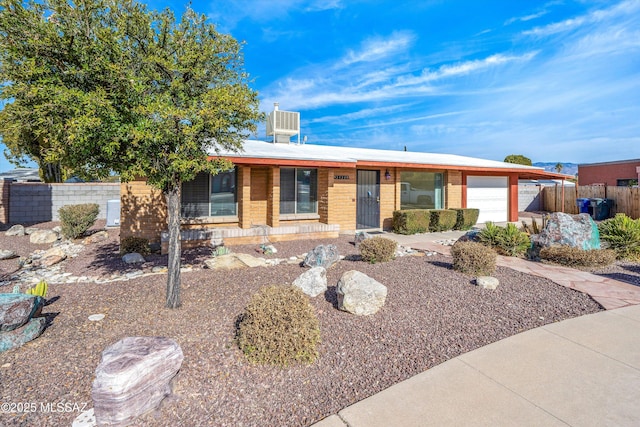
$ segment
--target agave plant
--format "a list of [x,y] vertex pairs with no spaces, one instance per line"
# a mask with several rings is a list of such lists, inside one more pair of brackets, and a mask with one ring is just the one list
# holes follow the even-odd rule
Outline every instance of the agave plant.
[[607,219],[598,225],[600,234],[600,238],[608,243],[610,248],[616,251],[619,258],[640,259],[640,219],[635,220],[624,214],[618,214],[613,218]]

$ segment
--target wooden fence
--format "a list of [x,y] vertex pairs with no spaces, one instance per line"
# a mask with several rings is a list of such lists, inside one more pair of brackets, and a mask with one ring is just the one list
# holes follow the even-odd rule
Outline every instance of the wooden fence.
[[568,187],[564,187],[564,210],[562,205],[563,191],[562,186],[559,185],[555,186],[545,186],[543,189],[543,210],[553,212],[563,212],[571,214],[578,214],[579,210],[576,203],[576,198],[604,198],[613,200],[612,215],[618,213],[624,213],[634,219],[640,218],[640,188],[623,187],[615,186],[590,186]]

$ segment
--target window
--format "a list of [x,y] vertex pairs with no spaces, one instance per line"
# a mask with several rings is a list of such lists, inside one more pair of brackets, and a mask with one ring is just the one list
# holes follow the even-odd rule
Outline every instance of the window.
[[630,178],[628,179],[617,179],[617,186],[621,186],[630,187],[638,185],[638,179]]
[[317,169],[287,168],[281,168],[280,173],[280,214],[310,214],[317,213]]
[[194,180],[182,184],[182,196],[181,213],[183,218],[189,218],[213,216],[237,216],[236,183],[236,170],[235,170],[220,173],[216,175],[212,175],[205,173],[199,173]]
[[444,205],[443,194],[443,173],[421,172],[401,172],[401,209],[442,209]]

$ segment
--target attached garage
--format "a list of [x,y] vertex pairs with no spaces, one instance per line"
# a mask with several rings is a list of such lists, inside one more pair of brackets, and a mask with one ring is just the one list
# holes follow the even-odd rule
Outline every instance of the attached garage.
[[484,223],[488,221],[495,222],[504,222],[508,221],[508,203],[509,199],[508,194],[508,177],[504,176],[467,176],[466,189],[467,187],[467,207],[480,209],[478,223]]

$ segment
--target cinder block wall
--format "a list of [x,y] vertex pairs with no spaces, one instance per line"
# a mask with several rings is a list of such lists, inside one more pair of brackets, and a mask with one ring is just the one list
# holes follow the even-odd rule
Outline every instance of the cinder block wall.
[[445,177],[446,182],[444,187],[445,195],[445,208],[463,208],[462,180],[462,172],[450,170],[446,172]]
[[100,208],[98,219],[106,219],[107,200],[120,199],[120,183],[78,183],[58,184],[36,183],[21,183],[11,182],[8,195],[9,203],[9,223],[28,223],[52,221],[59,221],[58,211],[62,206],[89,203],[97,203]]

